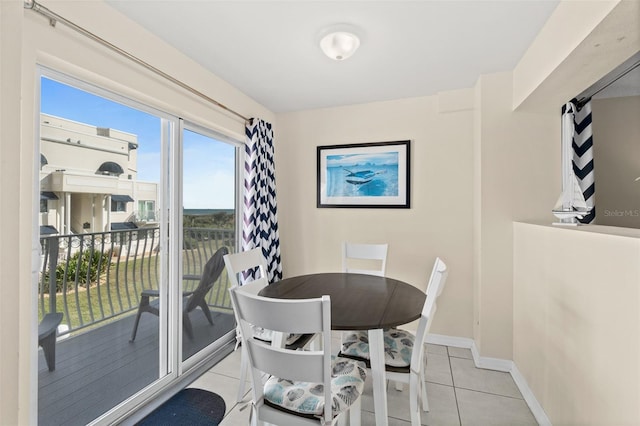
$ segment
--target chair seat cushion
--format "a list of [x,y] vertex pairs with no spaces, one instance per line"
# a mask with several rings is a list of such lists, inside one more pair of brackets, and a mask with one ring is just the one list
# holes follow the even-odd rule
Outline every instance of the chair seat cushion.
[[[269,343],[272,341],[273,335],[273,331],[269,330],[259,327],[253,326],[253,336],[257,339]],[[288,334],[285,343],[286,345],[290,345],[297,341],[303,334],[296,334],[290,333],[292,334]]]
[[[385,364],[394,367],[407,367],[410,365],[415,336],[409,332],[402,330],[393,328],[384,331],[385,359]],[[359,330],[343,333],[341,354],[347,356],[360,358],[368,360],[370,359],[369,351],[368,332]]]
[[[300,414],[320,416],[324,415],[324,385],[316,383],[296,382],[271,376],[267,381],[264,387],[264,399],[272,404]],[[331,392],[333,401],[332,410],[334,417],[348,409],[358,398],[362,394],[366,377],[366,368],[363,362],[337,357],[332,362]]]

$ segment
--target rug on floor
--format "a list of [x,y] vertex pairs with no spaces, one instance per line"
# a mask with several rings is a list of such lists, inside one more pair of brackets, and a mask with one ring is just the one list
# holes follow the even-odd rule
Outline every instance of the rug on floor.
[[223,398],[217,394],[205,390],[193,388],[187,388],[180,391],[152,412],[136,425],[145,426],[177,426],[182,425],[186,426],[205,425],[218,425],[224,417],[226,407]]

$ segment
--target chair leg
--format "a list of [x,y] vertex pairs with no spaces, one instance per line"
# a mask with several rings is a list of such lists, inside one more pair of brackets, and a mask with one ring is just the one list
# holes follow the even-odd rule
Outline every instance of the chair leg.
[[39,342],[42,347],[46,363],[49,371],[55,371],[55,355],[56,347],[55,349],[56,337],[56,333],[55,331],[48,336],[44,338]]
[[250,409],[251,409],[250,420],[250,425],[253,426],[265,426],[265,423],[260,421],[258,418],[257,410],[255,406],[253,404]]
[[205,300],[203,299],[199,305],[206,317],[210,325],[215,325],[214,324],[210,310]]
[[[335,419],[333,424],[336,426],[347,426],[347,413],[343,413]],[[351,415],[349,411],[349,421]]]
[[419,390],[420,382],[420,376],[412,373],[409,380],[409,388],[410,410],[411,422],[412,426],[420,426],[421,422],[420,415],[420,409],[418,401],[420,389]]
[[49,372],[55,370],[55,358],[57,329],[63,318],[63,313],[47,313],[38,325],[38,343],[42,348]]
[[244,398],[247,373],[249,367],[244,345],[240,347],[241,353],[240,379],[237,397],[237,402],[241,402]]
[[130,342],[134,341],[136,336],[140,318],[143,312],[148,312],[153,314],[157,316],[160,315],[158,309],[150,305],[150,300],[148,296],[143,295],[141,298],[133,328],[131,337]]
[[429,411],[429,407],[427,394],[426,387],[426,381],[422,379],[421,383],[421,387],[422,391],[421,393],[422,407],[423,411],[427,412]]
[[428,412],[429,409],[426,386],[426,368],[428,360],[425,355],[425,360],[420,371],[420,377],[421,395],[422,407],[423,411]]
[[190,321],[188,313],[186,312],[187,311],[183,312],[183,327],[185,332],[190,339],[193,339],[193,332],[192,325]]
[[142,313],[140,309],[138,309],[138,312],[137,312],[135,321],[130,340],[130,342],[133,342],[135,339],[137,333],[137,329],[138,327],[141,314]]
[[360,396],[352,405],[349,410],[349,426],[361,426],[361,405],[362,399]]

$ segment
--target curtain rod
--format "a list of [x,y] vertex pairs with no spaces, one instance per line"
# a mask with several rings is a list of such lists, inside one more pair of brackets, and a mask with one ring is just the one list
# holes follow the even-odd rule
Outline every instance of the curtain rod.
[[130,53],[118,47],[52,11],[33,0],[24,0],[24,8],[32,10],[48,18],[51,26],[55,27],[57,21],[62,23],[81,34],[107,47],[117,53],[138,64],[195,95],[205,100],[247,122],[251,121],[248,118],[206,95],[146,62]]
[[616,82],[625,76],[639,66],[640,66],[640,61],[638,62],[637,62],[632,66],[614,79],[603,87],[595,91],[591,96],[592,97],[596,95]]
[[610,86],[617,81],[624,77],[636,68],[640,66],[640,52],[638,52],[620,65],[603,78],[581,93],[575,98],[578,103],[578,106],[581,107],[593,97]]

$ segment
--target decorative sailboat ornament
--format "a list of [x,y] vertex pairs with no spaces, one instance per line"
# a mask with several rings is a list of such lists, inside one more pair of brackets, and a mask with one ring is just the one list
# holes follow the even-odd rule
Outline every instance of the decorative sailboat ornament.
[[584,196],[573,170],[573,150],[572,145],[574,133],[574,121],[575,107],[572,102],[568,102],[565,106],[565,110],[562,117],[562,160],[563,190],[554,207],[552,212],[560,222],[554,222],[553,225],[576,226],[579,224],[578,220],[591,213],[591,208],[587,206]]
[[559,222],[553,222],[554,225],[576,226],[580,224],[577,219],[582,219],[584,216],[589,214],[592,210],[587,205],[574,173],[571,171],[569,185],[567,185],[558,199],[552,212],[559,220]]

